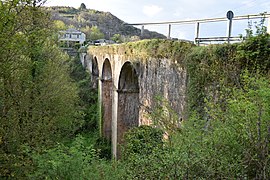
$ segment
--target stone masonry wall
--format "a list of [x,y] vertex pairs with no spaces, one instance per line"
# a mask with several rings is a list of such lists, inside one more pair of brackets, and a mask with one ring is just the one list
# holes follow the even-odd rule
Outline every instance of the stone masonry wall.
[[179,117],[180,122],[184,115],[184,111],[186,103],[186,90],[187,74],[185,69],[172,63],[170,59],[149,59],[145,64],[141,64],[140,69],[139,81],[140,89],[139,100],[140,98],[140,124],[149,124],[151,123],[147,117],[148,111],[154,110],[155,105],[157,102],[156,97],[158,96],[165,99],[169,101],[169,103],[173,110],[177,113]]

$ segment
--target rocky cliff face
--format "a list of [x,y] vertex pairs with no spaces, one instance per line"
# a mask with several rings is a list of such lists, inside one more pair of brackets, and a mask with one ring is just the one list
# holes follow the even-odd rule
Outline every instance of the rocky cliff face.
[[[128,36],[140,36],[141,32],[141,30],[135,27],[131,26],[127,26],[126,23],[110,13],[111,12],[104,12],[91,9],[87,9],[81,10],[71,7],[46,7],[46,8],[52,15],[52,19],[55,20],[60,20],[64,22],[68,26],[72,25],[76,28],[79,29],[83,28],[87,26],[91,27],[93,26],[97,26],[105,36],[105,38],[109,39],[111,37],[115,34],[118,34]],[[144,38],[146,39],[155,38],[159,38],[163,39],[166,38],[165,36],[156,32],[145,30],[144,33]]]

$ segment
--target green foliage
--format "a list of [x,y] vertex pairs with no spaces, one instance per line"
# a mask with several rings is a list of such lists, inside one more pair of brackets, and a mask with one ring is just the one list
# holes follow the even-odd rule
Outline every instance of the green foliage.
[[[226,110],[223,105],[217,102],[213,99],[207,102],[207,112],[209,116],[208,120],[201,119],[195,112],[187,121],[183,121],[180,128],[176,132],[171,135],[171,143],[165,142],[162,148],[155,148],[149,153],[137,153],[129,154],[128,158],[123,162],[127,168],[124,178],[137,179],[239,179],[269,179],[270,174],[269,163],[269,135],[270,121],[269,123],[270,83],[269,79],[258,75],[250,74],[246,72],[239,78],[244,88],[233,88],[231,97],[227,99]],[[133,142],[132,148],[141,146]],[[228,92],[222,88],[220,94]]]
[[[54,7],[43,7],[47,10],[53,15],[52,20],[60,20],[64,22],[67,26],[71,25],[75,27],[75,29],[79,29],[83,32],[86,26],[90,27],[97,26],[104,35],[106,39],[110,39],[111,35],[118,34],[122,35],[122,41],[127,42],[137,40],[141,35],[141,30],[135,27],[131,26],[126,26],[124,22],[110,13],[106,12],[99,11],[92,9],[86,9],[83,3],[78,9],[71,7],[56,6]],[[165,39],[165,36],[156,32],[145,30],[144,33],[144,37],[149,39],[154,38],[158,38]],[[90,38],[90,40],[96,40],[91,38]],[[102,38],[96,38],[99,39],[104,39]],[[89,36],[86,37],[89,39]]]
[[137,154],[149,154],[153,153],[154,149],[158,148],[156,149],[162,148],[163,140],[162,142],[163,137],[163,133],[160,129],[151,127],[151,126],[142,125],[142,126],[137,127],[130,130],[124,135],[124,139],[123,158],[125,159],[129,159],[132,155]]
[[128,160],[120,162],[125,167],[124,172],[126,173],[122,174],[122,179],[169,179],[174,177],[169,175],[173,174],[172,173],[173,164],[171,160],[168,156],[171,152],[164,148],[160,149],[156,148],[149,154],[134,154],[130,156]]
[[60,30],[66,30],[67,28],[67,27],[63,21],[59,20],[54,20],[54,24],[55,28],[59,31]]
[[[233,178],[264,179],[269,179],[269,155],[268,157],[269,149],[268,145],[269,135],[268,130],[270,126],[268,119],[269,115],[268,109],[269,105],[269,80],[258,75],[245,73],[241,78],[243,89],[236,88],[232,88],[232,97],[227,99],[227,104],[225,112],[224,108],[221,104],[214,101],[208,102],[208,113],[210,117],[207,122],[201,121],[205,123],[200,127],[203,130],[200,136],[199,146],[200,152],[204,154],[199,154],[196,158],[200,157],[200,169],[206,166],[209,168],[203,171],[203,174],[196,174],[197,169],[195,172],[196,176],[210,178],[212,179],[229,177]],[[196,125],[196,120],[194,124]]]
[[[259,73],[251,74],[245,71],[241,77],[242,81],[242,89],[234,88],[232,91],[233,96],[228,101],[228,106],[226,114],[220,112],[220,116],[215,116],[221,120],[223,115],[224,118],[224,126],[233,128],[228,132],[231,132],[233,136],[227,142],[231,147],[231,149],[236,149],[239,155],[242,154],[241,162],[243,166],[243,172],[251,179],[269,179],[270,175],[269,162],[269,154],[270,150],[269,143],[270,131],[269,133],[270,125],[269,119],[270,113],[269,109],[270,101],[270,82],[268,77],[262,77]],[[229,129],[227,128],[223,133]],[[239,149],[235,148],[239,147]]]
[[176,112],[174,111],[170,105],[170,102],[164,98],[160,96],[156,96],[155,99],[155,104],[153,108],[153,110],[152,108],[147,116],[152,122],[154,126],[159,128],[163,130],[167,135],[171,135],[176,132],[179,127],[180,121],[178,116]]
[[86,35],[86,39],[89,40],[90,40],[91,36],[91,28],[88,26],[84,26],[86,27],[81,28],[81,31],[85,33]]
[[71,15],[76,14],[80,11],[79,10],[73,7],[66,7],[60,6],[62,7],[57,7],[57,8],[59,12],[59,13],[64,14],[73,14]]
[[44,146],[49,147],[66,137],[72,136],[83,124],[83,120],[81,117],[81,112],[77,107],[79,100],[76,85],[71,81],[68,70],[68,64],[69,58],[59,50],[52,36],[54,30],[50,28],[53,26],[48,15],[38,6],[43,1],[5,1],[0,9],[1,18],[0,27],[0,100],[0,136],[1,141],[0,152],[1,154],[0,159],[1,163],[0,174],[0,178],[24,178],[28,172],[32,167],[31,159],[27,158],[22,151],[22,146],[27,145],[36,150],[40,150]]
[[122,43],[123,42],[120,34],[114,34],[112,38],[110,39],[117,43]]
[[238,46],[237,50],[238,52],[237,56],[238,60],[242,62],[242,69],[247,68],[251,71],[255,71],[258,69],[262,71],[262,72],[266,72],[269,71],[270,67],[270,55],[269,57],[270,51],[270,36],[266,31],[262,31],[262,33],[261,33],[256,36],[251,36],[243,43]]
[[154,58],[166,58],[172,60],[172,62],[180,66],[184,65],[182,63],[185,59],[189,50],[194,46],[190,43],[168,40],[156,39],[153,39],[149,40],[145,40],[134,42],[125,43],[118,45],[95,47],[93,46],[88,49],[94,53],[103,53],[116,54],[120,54],[124,56],[128,59],[135,60],[140,60],[140,62],[146,61],[147,59]]
[[93,41],[99,39],[103,39],[104,37],[104,35],[97,26],[92,26],[91,28],[91,32],[89,38],[92,42]]
[[70,146],[66,146],[62,144],[58,144],[55,148],[47,150],[43,152],[39,153],[33,153],[32,157],[37,167],[36,171],[29,177],[36,179],[82,179],[86,177],[85,175],[89,169],[88,168],[92,161],[98,157],[98,152],[93,148],[93,144],[89,143],[85,138],[81,136],[77,136]]
[[101,137],[99,136],[96,140],[94,146],[94,148],[99,150],[99,156],[100,158],[110,160],[112,156],[111,151],[111,144],[110,140],[106,139],[105,137]]
[[200,114],[204,116],[205,99],[206,99],[210,96],[218,97],[217,90],[224,86],[232,87],[239,84],[239,78],[241,71],[241,61],[239,61],[235,58],[236,54],[236,45],[225,44],[223,45],[216,45],[205,47],[199,47],[193,48],[191,52],[188,55],[185,62],[187,66],[187,70],[189,75],[188,84],[188,106],[189,112],[193,112],[195,110]]
[[163,147],[163,133],[160,129],[151,127],[151,126],[142,125],[142,126],[137,127],[130,130],[124,135],[124,142],[122,158],[126,173],[122,175],[124,179],[158,179],[163,176],[162,172],[167,168],[162,168],[163,157],[167,152]]
[[102,153],[102,149],[98,148],[101,144],[97,134],[89,134],[79,135],[75,138],[64,144],[62,143],[57,144],[54,148],[49,149],[38,152],[31,152],[29,147],[24,148],[28,155],[32,158],[34,162],[35,168],[32,172],[27,178],[34,179],[96,179],[100,180],[107,179],[122,179],[124,173],[124,169],[123,165],[117,162],[112,162],[102,159],[101,160]]
[[83,114],[84,119],[84,123],[81,127],[78,132],[86,132],[93,131],[97,130],[98,114],[97,90],[92,88],[91,78],[89,73],[85,71],[85,70],[81,64],[79,57],[74,57],[70,63],[70,73],[71,77],[76,83],[78,87],[79,91],[78,93],[80,98],[79,107]]
[[231,45],[227,44],[221,45],[216,45],[205,47],[195,47],[188,55],[186,59],[186,63],[189,76],[188,91],[188,97],[189,111],[191,112],[195,110],[204,117],[205,113],[204,109],[205,105],[204,100],[213,97],[219,101],[224,101],[227,97],[220,98],[218,92],[221,87],[241,87],[240,76],[244,70],[248,69],[251,72],[261,71],[261,73],[267,73],[270,68],[269,62],[270,36],[265,31],[262,26],[262,30],[257,30],[256,36],[251,36],[242,43]]

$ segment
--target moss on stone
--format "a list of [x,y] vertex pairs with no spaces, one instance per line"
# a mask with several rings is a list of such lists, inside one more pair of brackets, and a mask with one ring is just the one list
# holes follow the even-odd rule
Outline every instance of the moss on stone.
[[184,57],[187,53],[194,45],[190,43],[185,42],[168,40],[160,39],[153,39],[149,40],[144,40],[135,42],[131,42],[122,44],[118,44],[107,46],[90,46],[88,49],[88,53],[91,54],[108,54],[113,55],[115,54],[123,56],[127,59],[133,60],[138,59],[142,60],[143,61],[148,59],[153,58],[159,59],[164,58],[172,60],[175,62],[183,61]]

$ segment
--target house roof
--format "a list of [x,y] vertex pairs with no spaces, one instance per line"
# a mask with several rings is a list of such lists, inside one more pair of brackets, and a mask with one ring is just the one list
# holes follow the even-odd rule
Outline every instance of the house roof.
[[70,28],[64,31],[60,31],[60,32],[67,33],[80,34],[82,34],[82,32],[73,28]]

